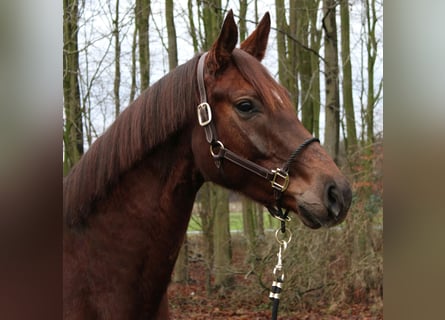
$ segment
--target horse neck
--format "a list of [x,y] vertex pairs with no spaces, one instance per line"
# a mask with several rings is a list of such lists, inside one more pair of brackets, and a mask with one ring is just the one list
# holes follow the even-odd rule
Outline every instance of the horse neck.
[[[190,146],[190,141],[182,141],[172,137],[172,143],[167,143],[163,146],[159,147],[133,168],[123,175],[108,197],[98,204],[97,223],[116,224],[116,219],[123,220],[127,224],[144,230],[142,237],[146,238],[145,245],[159,248],[159,242],[169,242],[173,247],[173,242],[179,242],[174,245],[179,246],[186,230],[196,193],[202,183],[200,176],[194,167]],[[159,251],[175,250],[178,248],[164,248]],[[187,135],[183,135],[181,140],[185,140]],[[94,221],[91,221],[91,227],[94,228]],[[121,226],[122,232],[126,232]],[[182,137],[178,133],[177,137]]]
[[[178,134],[170,143],[158,148],[121,177],[109,195],[97,204],[95,213],[90,216],[86,228],[80,234],[73,230],[66,235],[64,246],[66,273],[69,277],[66,283],[67,288],[81,282],[99,292],[91,297],[91,303],[98,306],[103,304],[100,299],[105,299],[109,309],[114,309],[116,314],[120,313],[121,308],[138,305],[148,313],[155,312],[167,287],[176,259],[186,231],[196,193],[202,183],[202,179],[195,168],[187,134]],[[113,289],[109,288],[109,279],[113,279]]]

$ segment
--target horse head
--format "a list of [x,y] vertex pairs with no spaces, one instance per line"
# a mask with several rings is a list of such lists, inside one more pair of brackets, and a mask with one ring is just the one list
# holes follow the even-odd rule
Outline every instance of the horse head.
[[[277,206],[277,193],[279,193],[279,205],[298,214],[304,224],[313,229],[333,226],[345,220],[351,201],[351,191],[348,181],[325,150],[317,142],[305,144],[289,162],[290,155],[300,146],[311,138],[311,134],[306,130],[298,119],[287,91],[272,78],[261,62],[265,54],[270,28],[270,17],[267,13],[260,22],[254,32],[237,49],[238,33],[232,12],[229,12],[223,24],[220,35],[206,55],[202,56],[202,67],[197,69],[198,77],[202,77],[202,83],[200,90],[201,101],[205,100],[204,107],[198,107],[198,122],[193,131],[192,142],[193,155],[198,169],[204,178],[231,189],[236,190],[269,207]],[[279,172],[286,162],[288,166],[287,172]],[[256,175],[253,169],[249,171],[249,167],[260,168]],[[261,176],[262,168],[266,177]]]

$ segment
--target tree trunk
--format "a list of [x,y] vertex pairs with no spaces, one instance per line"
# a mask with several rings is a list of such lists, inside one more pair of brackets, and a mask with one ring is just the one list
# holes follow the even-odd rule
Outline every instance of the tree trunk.
[[[137,85],[136,75],[137,73],[137,61],[136,54],[137,48],[138,30],[137,23],[135,23],[135,26],[133,36],[131,51],[131,59],[132,63],[131,68],[131,84],[130,91],[129,104],[130,104],[135,100]],[[137,21],[137,16],[136,19]]]
[[216,288],[224,289],[231,286],[233,281],[233,277],[230,271],[231,260],[232,256],[231,247],[229,209],[229,194],[228,190],[219,187],[214,189],[212,200],[215,208],[214,229],[214,284]]
[[[375,103],[377,98],[375,94],[374,83],[374,68],[377,56],[377,45],[378,45],[375,32],[375,27],[378,21],[376,13],[376,7],[375,0],[365,1],[366,8],[365,8],[367,24],[367,33],[368,37],[367,46],[368,62],[367,60],[368,68],[368,82],[366,115],[366,126],[367,130],[366,135],[368,143],[373,143],[375,138],[374,137],[374,111]],[[380,93],[380,89],[377,95],[377,97]]]
[[338,60],[337,38],[336,21],[336,0],[323,0],[323,13],[324,11],[323,25],[325,36],[325,90],[326,95],[325,112],[326,118],[324,146],[328,153],[336,162],[338,161],[339,141],[339,117],[340,111],[339,107]]
[[141,91],[146,89],[149,85],[150,79],[150,62],[149,39],[149,26],[150,4],[150,0],[136,0],[136,25],[138,30],[139,48],[140,79],[141,87]]
[[276,33],[277,39],[277,46],[278,66],[278,70],[279,80],[281,84],[287,88],[289,88],[289,85],[287,69],[287,56],[286,39],[285,35],[287,30],[285,8],[284,4],[284,0],[275,0],[276,8],[276,13],[277,35]]
[[203,9],[202,15],[204,30],[205,35],[203,41],[203,49],[208,50],[217,38],[223,21],[223,18],[221,0],[210,0],[206,1],[200,0]]
[[261,204],[257,203],[256,204],[257,225],[256,229],[257,233],[257,237],[259,243],[265,239],[265,233],[264,218],[263,207]]
[[[315,54],[311,54],[311,67],[312,71],[311,90],[311,96],[313,108],[313,129],[312,131],[314,136],[319,137],[320,103],[320,62],[319,57]],[[321,43],[321,29],[317,29],[318,19],[318,9],[320,0],[314,0],[311,2],[310,21],[310,48],[319,54]]]
[[115,41],[115,70],[114,89],[115,111],[115,117],[116,119],[120,112],[120,82],[121,76],[120,65],[121,45],[120,41],[119,22],[119,0],[116,0],[115,13],[115,18],[113,19],[113,23],[114,27],[113,34]]
[[188,14],[189,18],[190,34],[192,41],[195,54],[196,53],[199,51],[198,38],[198,32],[196,29],[194,21],[193,5],[192,0],[188,0]]
[[173,0],[166,0],[165,5],[166,22],[168,38],[168,49],[169,67],[170,71],[174,69],[178,64],[178,56],[176,36],[176,30],[174,20],[174,7]]
[[314,127],[314,113],[311,94],[312,72],[311,54],[307,49],[309,46],[309,25],[310,21],[309,18],[308,1],[304,0],[299,0],[299,10],[300,12],[298,21],[299,29],[297,37],[305,47],[301,46],[299,48],[299,68],[301,91],[301,119],[302,123],[309,132],[313,133]]
[[248,246],[246,262],[252,265],[252,268],[255,268],[256,256],[257,256],[256,251],[257,244],[256,219],[256,203],[247,198],[243,197],[242,200],[243,227],[244,235],[247,241]]
[[214,220],[214,208],[212,208],[212,187],[210,182],[204,184],[201,188],[199,193],[200,205],[199,214],[203,233],[204,243],[204,259],[206,266],[206,277],[205,284],[207,293],[210,293],[211,289],[211,272],[213,268],[214,242],[214,232],[213,228]]
[[[299,105],[299,94],[300,96],[299,84],[300,72],[299,74],[300,62],[300,57],[297,42],[290,38],[289,35],[293,37],[298,37],[299,32],[298,27],[298,23],[301,17],[298,17],[299,9],[298,5],[300,1],[290,1],[289,20],[289,24],[286,31],[288,36],[286,37],[287,47],[288,52],[287,55],[287,65],[286,70],[288,74],[288,85],[287,89],[290,91],[291,99],[294,104],[296,110],[298,113]],[[284,22],[285,20],[284,16],[283,18]]]
[[341,0],[340,3],[341,29],[341,50],[342,60],[343,82],[342,88],[343,96],[343,106],[345,111],[346,123],[346,128],[347,132],[346,137],[346,151],[354,151],[357,144],[357,137],[355,123],[355,117],[353,101],[352,72],[350,50],[350,43],[349,34],[350,30],[349,17],[349,0]]
[[173,277],[173,281],[179,283],[187,283],[189,279],[188,272],[188,240],[187,235],[186,233],[182,246],[178,255],[174,269]]
[[83,132],[82,111],[80,99],[80,94],[78,78],[79,64],[78,37],[78,4],[77,0],[64,0],[63,5],[64,12],[63,21],[63,36],[64,40],[63,61],[63,81],[64,103],[65,120],[64,133],[64,174],[66,174],[79,159],[83,153]]
[[246,16],[247,12],[248,4],[247,0],[239,0],[239,4],[240,8],[239,13],[239,34],[240,42],[244,41],[246,39],[247,35]]

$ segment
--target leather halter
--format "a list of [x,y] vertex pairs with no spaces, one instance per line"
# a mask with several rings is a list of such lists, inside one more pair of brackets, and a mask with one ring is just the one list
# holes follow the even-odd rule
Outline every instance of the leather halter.
[[199,59],[197,70],[197,80],[201,103],[197,107],[197,115],[200,126],[204,128],[207,142],[210,144],[210,152],[215,161],[216,166],[220,168],[223,158],[263,178],[270,182],[274,193],[276,202],[274,207],[266,207],[272,216],[282,221],[289,221],[288,209],[284,214],[281,207],[281,199],[289,184],[289,169],[291,164],[305,147],[314,142],[319,142],[318,138],[313,137],[306,140],[293,152],[283,167],[270,170],[238,155],[225,147],[222,142],[218,140],[217,135],[212,116],[212,111],[210,105],[208,104],[204,80],[204,68],[207,51]]

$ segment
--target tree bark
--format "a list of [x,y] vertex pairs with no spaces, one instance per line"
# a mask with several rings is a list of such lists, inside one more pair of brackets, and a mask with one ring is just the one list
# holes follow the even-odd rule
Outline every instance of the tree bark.
[[239,32],[240,42],[244,41],[246,39],[247,35],[246,15],[247,14],[248,4],[247,0],[239,0],[240,11],[239,12]]
[[203,41],[203,49],[208,50],[217,38],[223,21],[223,18],[221,0],[209,0],[207,1],[199,0],[202,6],[202,15],[204,30],[205,35]]
[[189,20],[190,32],[189,32],[192,39],[192,41],[195,54],[196,53],[199,51],[198,38],[198,32],[195,26],[194,20],[193,5],[192,0],[188,0],[188,12]]
[[179,283],[187,283],[189,279],[188,270],[188,242],[187,233],[184,238],[184,241],[178,255],[174,269],[173,277],[173,281]]
[[299,22],[301,18],[299,15],[300,10],[299,9],[299,1],[290,1],[289,18],[289,23],[287,27],[286,33],[287,35],[286,39],[287,47],[287,65],[286,70],[288,74],[287,78],[288,82],[288,86],[287,88],[289,91],[297,113],[299,108],[300,92],[299,84],[300,74],[299,69],[301,65],[300,58],[300,54],[297,42],[290,38],[289,35],[293,37],[298,38],[299,32]]
[[352,71],[350,52],[350,40],[349,35],[350,31],[349,14],[349,0],[341,0],[340,3],[341,31],[341,53],[342,61],[343,81],[342,85],[343,101],[343,107],[345,111],[347,136],[346,134],[346,151],[354,151],[357,144],[357,137],[355,123],[355,116],[353,100]]
[[289,89],[289,85],[287,69],[287,53],[286,38],[285,34],[287,29],[285,8],[284,4],[284,0],[275,0],[276,10],[277,40],[278,71],[279,80],[282,85]]
[[337,162],[338,161],[339,141],[339,130],[340,110],[339,106],[338,61],[337,35],[336,22],[336,0],[323,0],[323,10],[324,14],[323,23],[323,27],[325,34],[325,90],[326,95],[325,112],[326,117],[325,126],[325,133],[324,146],[329,155]]
[[[319,137],[320,133],[319,134],[320,126],[319,127],[320,116],[320,60],[317,54],[311,54],[311,67],[312,71],[311,90],[311,97],[313,109],[313,129],[312,131],[314,136]],[[319,54],[321,43],[321,37],[322,39],[321,29],[317,29],[318,19],[318,9],[320,0],[314,0],[311,2],[310,21],[310,48]]]
[[120,90],[121,76],[120,65],[121,45],[120,41],[119,22],[119,0],[116,0],[116,4],[115,9],[116,10],[115,15],[113,22],[114,27],[113,34],[115,42],[115,69],[114,90],[115,110],[115,117],[116,119],[120,112]]
[[168,49],[169,67],[170,71],[177,67],[178,63],[178,54],[176,36],[176,30],[174,20],[174,7],[173,0],[166,0],[165,4],[166,16],[166,22],[168,38]]
[[[136,55],[137,48],[138,30],[137,23],[135,23],[135,26],[133,36],[131,51],[131,59],[132,63],[131,68],[131,82],[130,91],[129,104],[131,104],[135,99],[137,87],[137,56],[136,58],[137,54]],[[137,22],[137,18],[136,16],[136,20]]]
[[214,204],[215,209],[214,228],[214,285],[215,287],[223,290],[231,286],[233,281],[233,276],[230,270],[231,260],[232,256],[231,245],[229,212],[229,194],[228,190],[219,187],[214,189],[212,201]]
[[305,47],[310,47],[309,46],[309,9],[307,0],[300,0],[298,3],[299,12],[300,12],[298,20],[299,30],[297,37],[304,46],[300,46],[298,51],[299,61],[299,69],[298,67],[301,89],[301,117],[302,123],[309,132],[313,133],[314,127],[314,113],[311,95],[312,71],[311,54]]
[[139,49],[140,79],[141,87],[141,91],[146,89],[149,85],[150,81],[150,61],[149,38],[149,26],[150,4],[150,0],[136,0],[136,24],[138,31]]
[[212,208],[212,187],[210,182],[203,184],[200,190],[198,197],[200,201],[199,212],[203,234],[204,242],[204,259],[206,266],[206,276],[205,285],[208,295],[211,291],[211,272],[213,268],[214,244],[214,232],[213,228],[214,220],[214,208]]
[[368,38],[367,45],[368,83],[367,95],[366,120],[366,137],[368,143],[373,143],[375,139],[374,134],[374,108],[376,100],[375,90],[374,85],[374,69],[377,56],[377,40],[375,32],[375,28],[378,20],[376,13],[376,7],[375,0],[365,0],[366,9],[365,7],[367,26],[367,32]]
[[256,251],[257,244],[256,219],[256,203],[247,198],[243,197],[242,202],[243,226],[244,235],[247,241],[248,246],[246,262],[252,265],[253,268],[255,268],[256,256],[257,256]]
[[63,3],[64,14],[63,19],[63,37],[64,41],[63,60],[63,81],[64,103],[65,120],[64,131],[64,174],[66,174],[79,159],[83,153],[83,129],[82,112],[78,77],[79,67],[78,34],[78,0],[64,0]]

